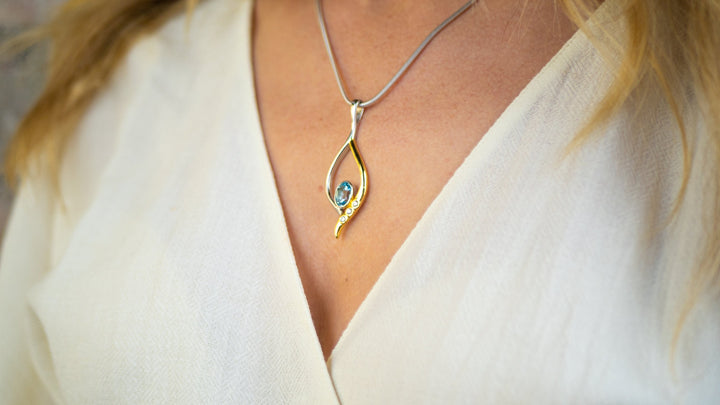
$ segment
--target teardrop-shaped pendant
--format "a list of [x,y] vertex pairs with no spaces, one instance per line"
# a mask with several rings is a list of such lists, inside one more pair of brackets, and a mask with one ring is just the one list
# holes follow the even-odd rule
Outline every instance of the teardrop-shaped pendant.
[[[356,100],[351,107],[352,125],[350,133],[345,143],[336,156],[328,172],[326,180],[326,190],[328,198],[340,216],[336,224],[334,232],[335,237],[338,238],[342,230],[356,214],[359,209],[362,205],[366,196],[368,183],[367,178],[367,173],[363,159],[358,149],[355,139],[361,117],[362,119],[363,109],[360,105],[360,101]],[[332,188],[336,170],[348,154],[351,152],[360,174],[360,184],[356,191],[351,182],[346,180],[341,182],[337,187]]]

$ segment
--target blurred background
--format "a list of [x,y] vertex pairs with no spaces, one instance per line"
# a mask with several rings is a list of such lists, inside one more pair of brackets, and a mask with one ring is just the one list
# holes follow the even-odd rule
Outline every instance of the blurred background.
[[[46,47],[39,46],[10,58],[4,56],[0,58],[0,151],[3,155],[8,141],[18,124],[21,118],[38,95],[43,85],[43,65],[46,53]],[[0,0],[0,43],[13,36],[44,21],[51,16],[62,0]],[[12,200],[12,194],[4,182],[0,182],[0,230],[4,230],[5,224]],[[0,232],[1,237],[4,232]]]

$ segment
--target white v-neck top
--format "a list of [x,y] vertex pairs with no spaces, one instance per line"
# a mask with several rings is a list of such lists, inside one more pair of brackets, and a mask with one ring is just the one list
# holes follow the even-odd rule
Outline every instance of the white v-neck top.
[[[702,246],[703,140],[693,145],[697,158],[685,201],[675,220],[663,229],[681,180],[682,154],[673,118],[659,97],[626,105],[595,139],[566,157],[562,152],[598,102],[612,75],[585,36],[578,32],[517,97],[477,145],[425,213],[358,310],[326,364],[299,277],[261,131],[254,94],[250,44],[252,3],[244,0],[210,0],[198,7],[188,34],[180,17],[136,45],[106,91],[96,100],[70,146],[61,171],[62,204],[46,183],[35,178],[22,184],[8,229],[0,266],[0,403],[137,404],[227,404],[668,403],[711,403],[720,401],[720,303],[717,297],[701,295],[673,352],[670,342],[689,273]],[[596,21],[613,21],[619,12],[607,1],[596,14]]]

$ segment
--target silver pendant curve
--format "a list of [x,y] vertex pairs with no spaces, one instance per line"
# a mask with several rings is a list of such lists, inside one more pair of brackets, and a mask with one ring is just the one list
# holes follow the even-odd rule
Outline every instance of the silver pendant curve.
[[[339,236],[344,227],[356,216],[357,212],[361,207],[366,197],[368,186],[368,178],[365,164],[356,142],[356,137],[362,115],[364,110],[359,100],[355,100],[351,106],[351,110],[352,124],[350,133],[347,139],[335,157],[328,171],[326,179],[326,191],[328,199],[340,216],[335,226],[334,232],[335,238],[339,238]],[[356,192],[354,192],[354,187],[350,186],[350,194],[344,199],[338,197],[339,192],[343,197],[348,193],[343,194],[339,189],[347,184],[352,185],[347,181],[343,181],[340,185],[333,189],[333,182],[337,169],[349,152],[351,153],[360,175],[360,184]]]

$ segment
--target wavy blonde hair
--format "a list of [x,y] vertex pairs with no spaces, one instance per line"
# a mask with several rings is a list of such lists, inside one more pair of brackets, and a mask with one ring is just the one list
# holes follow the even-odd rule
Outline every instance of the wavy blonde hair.
[[[661,90],[675,118],[683,152],[683,169],[681,186],[668,224],[677,213],[684,198],[690,175],[693,157],[690,150],[691,137],[708,137],[714,150],[709,153],[712,161],[708,168],[715,171],[709,176],[712,181],[706,189],[703,218],[711,226],[707,228],[706,242],[699,264],[690,270],[689,280],[671,338],[672,352],[677,348],[683,327],[702,293],[712,295],[720,293],[720,56],[720,0],[622,0],[622,5],[628,29],[624,43],[604,43],[602,47],[614,47],[611,51],[621,56],[614,81],[588,123],[569,145],[569,149],[576,148],[590,137],[594,129],[600,126],[615,114],[642,83],[649,81]],[[584,20],[596,5],[585,3],[580,0],[559,0],[567,14],[581,29],[590,32]],[[688,127],[683,119],[683,105],[698,108],[705,123],[704,133],[698,133],[694,127]],[[601,38],[591,36],[591,40],[599,41]],[[613,35],[603,35],[607,39]]]
[[[108,80],[133,43],[185,9],[190,14],[198,0],[70,0],[49,23],[20,37],[8,44],[12,47],[43,39],[50,39],[53,51],[49,63],[46,87],[36,103],[21,123],[9,146],[5,163],[6,180],[11,184],[30,173],[34,162],[42,162],[43,166],[57,172],[63,146],[72,135],[84,112]],[[643,81],[650,79],[661,89],[676,118],[684,152],[683,182],[678,200],[679,205],[689,178],[692,157],[689,150],[692,132],[687,130],[681,110],[689,85],[706,120],[706,132],[694,135],[710,137],[715,148],[713,155],[720,162],[720,0],[619,0],[628,29],[624,43],[608,44],[620,58],[615,79],[589,123],[577,136],[571,146],[581,144],[600,126],[618,111]],[[672,339],[674,348],[678,340],[682,326],[700,294],[707,292],[717,293],[720,286],[720,230],[712,228],[707,236],[707,247],[701,264],[691,272],[692,281]],[[598,5],[598,0],[556,0],[571,20],[599,43],[607,39],[591,34],[585,20]],[[707,214],[711,225],[720,221],[719,168],[715,165],[713,194],[708,196]]]

